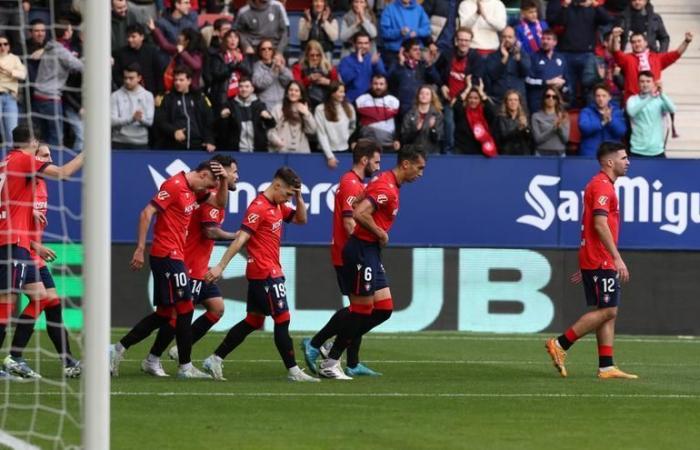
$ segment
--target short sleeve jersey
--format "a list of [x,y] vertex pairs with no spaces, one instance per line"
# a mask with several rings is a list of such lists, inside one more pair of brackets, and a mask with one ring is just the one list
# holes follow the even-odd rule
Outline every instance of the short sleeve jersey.
[[225,210],[213,206],[205,203],[195,210],[190,220],[185,245],[185,264],[188,269],[190,278],[197,279],[203,279],[209,267],[209,262],[215,241],[207,237],[203,231],[208,227],[218,227],[223,223],[225,216]]
[[607,250],[594,228],[594,216],[605,216],[614,241],[617,246],[619,231],[619,205],[613,182],[605,173],[601,172],[590,180],[584,191],[584,207],[582,227],[582,238],[579,253],[579,265],[581,269],[589,270],[602,269],[614,269],[613,259]]
[[364,189],[364,185],[363,180],[352,170],[346,173],[341,177],[335,198],[332,231],[331,256],[333,265],[337,267],[343,265],[342,255],[342,251],[347,241],[348,237],[343,224],[344,217],[352,217],[354,205],[356,201],[361,195]]
[[[377,226],[387,232],[391,229],[399,210],[399,185],[393,171],[389,170],[381,173],[378,177],[370,182],[364,192],[363,197],[369,200],[374,206],[374,211],[372,216]],[[357,223],[353,235],[358,238],[365,241],[375,242],[379,239],[371,232]]]
[[[48,210],[48,193],[45,180],[37,177],[36,181],[34,210],[43,214],[46,215]],[[37,222],[32,215],[32,229],[33,233],[31,240],[41,244],[42,241],[42,236],[47,223]],[[43,267],[46,265],[44,260],[37,255],[35,251],[31,248],[30,252],[33,259],[39,268]]]
[[34,181],[37,174],[43,171],[49,164],[19,150],[12,150],[0,164],[0,245],[17,245],[29,251],[33,225],[33,209],[35,201],[36,189]]
[[154,230],[151,255],[157,257],[167,257],[172,259],[184,261],[186,235],[192,214],[199,205],[197,197],[189,185],[183,171],[167,180],[162,184],[159,191],[150,202],[158,209]]
[[261,193],[255,199],[248,207],[240,229],[252,235],[247,245],[248,258],[246,270],[246,279],[263,280],[268,278],[276,278],[284,276],[279,259],[282,231],[282,223],[291,221],[296,211],[286,204],[276,205]]

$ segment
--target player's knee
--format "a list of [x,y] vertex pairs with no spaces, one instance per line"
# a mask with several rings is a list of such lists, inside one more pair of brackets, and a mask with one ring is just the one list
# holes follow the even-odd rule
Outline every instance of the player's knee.
[[606,308],[606,316],[607,320],[611,320],[616,319],[618,311],[618,308],[616,307],[609,307],[611,308]]
[[291,318],[289,311],[285,311],[280,314],[273,317],[273,318],[275,325],[277,325],[284,324],[286,321],[287,325],[290,321],[290,316]]
[[206,307],[208,316],[216,316],[219,320],[223,315],[225,310],[223,301],[220,299],[207,302]]
[[244,319],[246,323],[255,329],[259,329],[262,328],[264,323],[265,317],[260,315],[249,313],[248,312],[245,319]]
[[175,304],[175,308],[177,315],[186,315],[192,313],[194,310],[194,306],[192,300],[181,300],[183,301],[179,301]]
[[35,319],[41,314],[42,308],[42,303],[39,301],[30,301],[26,308],[22,312],[22,316],[32,317],[30,318]]

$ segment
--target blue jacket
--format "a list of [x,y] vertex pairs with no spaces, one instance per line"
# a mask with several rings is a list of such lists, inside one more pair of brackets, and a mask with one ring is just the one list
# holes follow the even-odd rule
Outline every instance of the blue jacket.
[[513,89],[517,90],[525,99],[526,93],[525,79],[531,71],[531,61],[529,53],[521,52],[521,60],[517,62],[511,54],[506,64],[502,64],[502,56],[500,51],[496,51],[486,58],[485,85],[487,94],[497,103],[500,104],[506,91]]
[[404,40],[410,38],[409,34],[404,36],[401,32],[402,28],[407,27],[412,31],[416,33],[416,38],[423,40],[430,38],[431,33],[430,20],[422,7],[414,0],[407,6],[403,5],[402,0],[396,0],[384,8],[381,17],[379,30],[386,50],[394,52],[398,52]]
[[372,55],[370,52],[364,56],[362,62],[358,61],[356,53],[353,53],[340,60],[338,72],[346,88],[346,99],[353,104],[357,97],[365,93],[370,89],[372,76],[376,74],[386,75],[386,70],[380,57],[375,65],[371,63]]
[[389,89],[392,94],[400,100],[399,113],[402,115],[409,111],[413,105],[417,91],[423,84],[440,84],[440,77],[435,65],[428,66],[421,60],[413,70],[406,65],[395,65],[389,77]]
[[[529,28],[531,33],[537,44],[538,48],[541,46],[541,40],[537,34],[537,29],[535,24],[524,21],[521,21],[517,23],[515,30],[517,39],[520,43],[523,52],[531,55],[534,53],[531,47],[528,39],[525,32],[525,27]],[[549,26],[545,20],[540,20],[540,26],[542,31],[548,30]]]
[[579,152],[579,156],[595,157],[600,144],[606,141],[621,142],[625,135],[627,127],[623,111],[614,102],[610,102],[610,106],[612,110],[611,121],[605,125],[602,124],[602,116],[594,103],[593,103],[581,110],[578,122],[581,135],[581,142]]
[[164,16],[157,20],[156,24],[166,38],[170,43],[175,44],[179,33],[186,28],[191,28],[195,30],[199,30],[198,24],[198,17],[197,13],[193,11],[179,19],[175,19],[169,14]]
[[[555,51],[550,59],[542,49],[531,56],[531,67],[529,75],[526,77],[528,109],[532,113],[539,111],[542,106],[542,95],[546,87],[547,81],[560,76],[565,78],[568,71],[566,61],[561,54]],[[567,80],[561,92],[566,102],[570,93],[569,80]]]

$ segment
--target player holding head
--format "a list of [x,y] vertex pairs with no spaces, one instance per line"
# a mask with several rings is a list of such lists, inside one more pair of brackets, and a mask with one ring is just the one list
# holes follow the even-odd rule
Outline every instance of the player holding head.
[[[13,337],[10,354],[13,360],[17,361],[21,360],[23,352],[32,336],[36,321],[43,310],[46,316],[47,333],[60,357],[64,367],[64,375],[71,378],[79,377],[81,373],[80,362],[73,357],[70,347],[69,337],[62,320],[62,307],[53,278],[46,263],[56,260],[56,253],[42,244],[42,237],[44,230],[47,225],[48,195],[45,179],[37,177],[36,181],[34,209],[32,227],[34,232],[30,243],[32,260],[38,269],[27,272],[25,282],[27,284],[41,281],[45,287],[47,296],[39,301],[30,301],[20,315],[17,324]],[[36,152],[36,158],[49,163],[53,162],[48,145],[40,145]]]
[[[36,156],[40,145],[32,129],[22,123],[13,130],[13,138],[16,148],[10,151],[0,165],[0,348],[4,341],[7,326],[19,294],[23,292],[29,297],[31,303],[40,303],[47,298],[47,291],[38,274],[38,270],[30,255],[32,239],[35,235],[33,221],[36,196],[36,178],[45,177],[63,180],[69,178],[82,167],[84,158],[81,153],[63,166],[57,166]],[[40,375],[33,371],[22,357],[10,354],[3,362],[4,370],[0,370],[0,378],[9,378],[13,375],[29,378],[40,378]]]
[[422,176],[426,165],[426,152],[421,146],[409,145],[398,151],[397,164],[393,169],[384,172],[368,184],[361,199],[353,211],[353,217],[357,224],[352,235],[343,249],[342,286],[346,286],[350,301],[349,313],[338,329],[336,338],[328,357],[321,362],[318,374],[325,378],[352,379],[344,374],[340,366],[340,358],[344,350],[355,340],[389,318],[393,310],[393,302],[385,272],[381,259],[381,248],[387,245],[389,238],[388,233],[394,222],[399,210],[399,188],[405,183],[414,182]]
[[[342,250],[355,228],[356,222],[353,216],[353,208],[357,200],[361,198],[364,187],[364,179],[370,177],[380,169],[381,155],[381,147],[374,141],[367,139],[359,139],[353,150],[353,167],[341,177],[336,194],[333,218],[331,253],[332,263],[335,268],[340,289],[342,294],[350,295],[350,287],[343,284],[342,269],[343,265]],[[316,361],[320,355],[322,345],[329,339],[337,335],[339,327],[350,312],[349,307],[344,307],[336,312],[325,326],[311,339],[303,339],[302,344],[309,370],[316,372]],[[361,336],[352,342],[347,351],[347,366],[345,371],[348,376],[361,375],[376,376],[380,374],[359,362],[359,349],[361,342]],[[381,315],[387,319],[391,313],[384,311],[377,311],[376,315]]]
[[617,248],[619,229],[619,206],[614,184],[617,178],[626,174],[630,163],[624,144],[603,141],[598,150],[597,157],[602,170],[587,183],[584,194],[584,211],[582,225],[582,238],[579,253],[579,263],[580,271],[571,276],[571,281],[576,284],[583,282],[587,305],[596,309],[583,315],[563,335],[546,341],[546,349],[561,376],[566,378],[567,372],[565,367],[566,351],[580,338],[595,330],[598,345],[599,363],[598,377],[603,379],[614,378],[636,379],[637,375],[627,374],[613,365],[613,345],[615,324],[621,292],[620,282],[628,282],[630,274]]
[[[274,323],[274,341],[280,355],[288,371],[288,380],[306,382],[319,380],[304,373],[297,365],[289,330],[290,316],[286,296],[285,279],[279,260],[280,245],[282,233],[282,221],[304,224],[308,221],[306,207],[301,194],[301,180],[291,168],[283,167],[277,170],[271,183],[248,207],[237,238],[227,249],[220,262],[205,275],[205,281],[211,283],[220,278],[230,260],[246,245],[248,254],[246,277],[248,281],[247,308],[247,316],[230,330],[215,352],[204,361],[204,369],[216,379],[223,380],[223,359],[244,341],[249,334],[262,327],[266,316],[272,316]],[[295,197],[296,210],[286,204]]]
[[[194,305],[201,304],[206,308],[206,312],[192,323],[192,344],[196,343],[217,323],[224,313],[224,301],[218,286],[214,283],[206,283],[203,278],[208,269],[209,260],[216,240],[235,240],[236,233],[227,232],[221,228],[225,215],[225,208],[218,208],[210,204],[205,203],[195,210],[189,224],[185,246],[185,265],[188,269]],[[174,338],[176,326],[175,320],[171,319],[169,323],[160,328],[149,354],[142,362],[142,370],[146,373],[160,377],[168,376],[162,368],[160,358],[163,352]],[[238,178],[238,168],[236,160],[227,155],[219,154],[212,159],[222,165],[231,175],[228,180],[230,191],[235,191]],[[169,356],[174,360],[178,360],[179,356],[176,345],[169,350]]]
[[[188,271],[184,263],[186,234],[192,214],[203,202],[223,209],[227,203],[229,180],[232,174],[217,161],[209,160],[201,163],[194,171],[178,173],[165,181],[158,192],[140,214],[137,246],[130,264],[133,271],[143,268],[146,237],[152,218],[156,216],[149,260],[154,280],[153,300],[157,310],[143,319],[117,343],[110,347],[110,370],[113,376],[117,376],[120,362],[126,349],[148,337],[153,331],[168,323],[176,315],[176,339],[179,350],[179,369],[177,374],[178,378],[209,378],[191,364],[192,331],[191,324],[194,309]],[[216,196],[210,196],[210,190],[217,188]]]

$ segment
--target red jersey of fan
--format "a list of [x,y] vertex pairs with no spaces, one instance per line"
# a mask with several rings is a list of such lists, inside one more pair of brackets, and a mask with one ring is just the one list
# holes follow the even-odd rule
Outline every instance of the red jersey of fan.
[[255,199],[248,208],[240,229],[251,235],[247,245],[248,258],[246,270],[246,279],[263,280],[269,278],[284,277],[279,258],[282,230],[282,221],[290,222],[297,211],[286,204],[276,205],[261,193]]
[[16,245],[30,251],[30,243],[33,225],[33,210],[35,199],[35,176],[46,168],[49,163],[16,149],[9,152],[6,158],[0,164],[0,245]]
[[607,222],[615,243],[617,246],[619,230],[619,205],[613,181],[604,173],[600,172],[591,179],[585,189],[584,196],[584,207],[582,227],[582,238],[579,253],[579,265],[581,269],[589,270],[602,269],[614,269],[613,258],[605,247],[594,227],[594,216],[607,216]]
[[363,180],[354,171],[350,170],[341,177],[335,198],[332,231],[331,256],[333,265],[337,267],[343,265],[342,255],[342,251],[348,239],[343,223],[344,217],[352,217],[354,204],[356,200],[360,197],[364,189]]
[[218,227],[223,223],[225,215],[225,210],[213,206],[209,204],[205,203],[195,210],[190,220],[185,245],[185,265],[188,269],[190,278],[202,280],[207,272],[211,255],[215,241],[207,237],[203,231],[208,227]]
[[162,184],[159,191],[150,202],[158,209],[153,236],[153,242],[150,255],[157,257],[167,257],[172,259],[184,261],[185,247],[188,226],[192,215],[199,205],[196,195],[189,185],[184,172],[180,172],[167,180]]
[[[399,185],[392,169],[381,173],[378,177],[370,182],[364,192],[363,198],[367,199],[373,204],[375,209],[372,216],[377,226],[388,233],[392,226],[395,220],[399,210]],[[377,236],[359,224],[357,224],[354,231],[353,235],[362,240],[372,242],[378,242]]]
[[[48,208],[48,193],[45,180],[38,178],[36,180],[35,195],[34,210],[41,213],[46,216]],[[41,244],[42,241],[42,236],[46,226],[46,223],[39,222],[32,216],[32,229],[33,233],[31,240]],[[46,265],[44,260],[36,254],[34,250],[30,249],[31,256],[39,268],[43,267]]]

